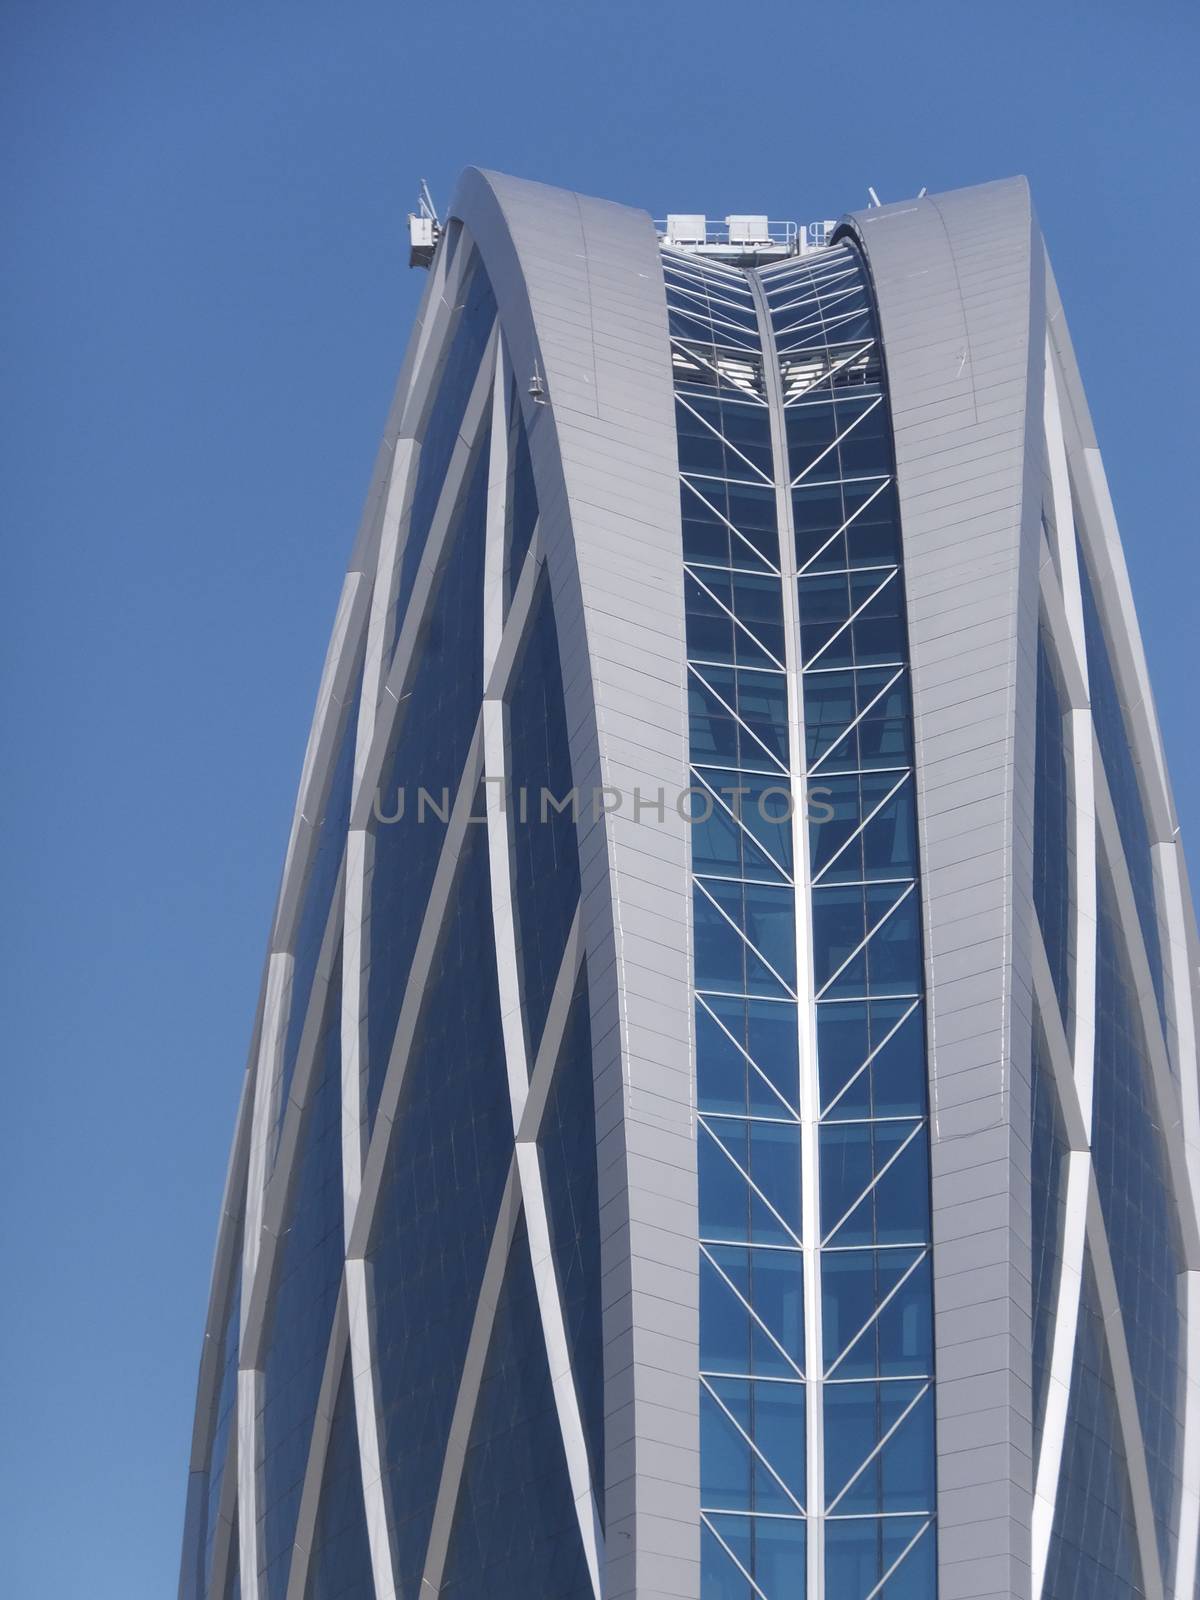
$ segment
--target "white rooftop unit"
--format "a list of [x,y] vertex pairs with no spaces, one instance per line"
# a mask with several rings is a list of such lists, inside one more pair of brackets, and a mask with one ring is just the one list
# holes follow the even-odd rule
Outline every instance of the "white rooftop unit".
[[728,216],[725,220],[728,233],[728,241],[729,245],[756,246],[768,246],[773,242],[767,215],[740,214]]
[[703,214],[669,214],[666,220],[666,239],[669,244],[679,246],[701,246],[706,242],[707,228],[707,217]]

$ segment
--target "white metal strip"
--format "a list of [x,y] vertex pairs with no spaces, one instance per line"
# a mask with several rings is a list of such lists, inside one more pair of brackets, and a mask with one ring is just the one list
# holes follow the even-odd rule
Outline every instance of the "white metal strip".
[[[821,1110],[817,1056],[810,850],[806,806],[792,806],[797,1012],[800,1070],[802,1225],[806,1365],[810,1376],[806,1386],[807,1592],[813,1596],[824,1595],[824,1431],[822,1375],[824,1368],[821,1274],[819,1126]],[[805,732],[800,627],[791,482],[782,387],[769,307],[761,278],[752,273],[746,275],[755,301],[761,335],[775,469],[776,500],[787,670],[786,676],[789,729],[789,779],[793,795],[806,794]]]
[[375,1594],[373,1600],[398,1600],[393,1574],[387,1490],[383,1474],[383,1453],[376,1391],[372,1325],[367,1264],[361,1257],[347,1256],[345,1269],[350,1355],[365,1509]]

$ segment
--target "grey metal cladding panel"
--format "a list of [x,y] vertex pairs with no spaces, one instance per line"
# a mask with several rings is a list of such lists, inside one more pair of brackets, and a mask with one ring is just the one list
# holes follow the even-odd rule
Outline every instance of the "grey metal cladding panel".
[[[680,790],[687,785],[687,731],[677,453],[665,299],[657,240],[649,217],[632,209],[499,175],[467,171],[452,208],[479,247],[497,296],[501,325],[524,408],[542,517],[541,532],[559,632],[574,780],[587,790],[579,821],[583,928],[591,991],[605,1291],[605,1409],[614,1433],[606,1464],[606,1600],[695,1600],[699,1593],[698,1270],[686,832],[668,797],[665,820],[631,818],[629,788]],[[604,783],[626,793],[622,812],[594,818],[589,791]],[[526,391],[535,371],[541,374],[549,404],[532,405]]]
[[1031,1457],[1029,1295],[997,1292],[997,1283],[1029,1283],[1026,1123],[1029,1115],[1031,853],[1022,780],[1032,766],[1042,455],[1041,416],[1044,327],[1042,254],[1026,183],[1017,179],[857,213],[849,222],[867,253],[878,299],[894,419],[911,654],[928,998],[938,1402],[939,1564],[942,1594],[1028,1597],[1030,1578]]

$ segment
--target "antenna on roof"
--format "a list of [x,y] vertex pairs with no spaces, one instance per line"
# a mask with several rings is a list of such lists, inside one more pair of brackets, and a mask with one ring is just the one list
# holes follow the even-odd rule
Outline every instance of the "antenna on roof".
[[918,193],[917,198],[922,198],[926,196],[927,192],[927,186],[922,186]]
[[430,267],[442,229],[426,180],[421,178],[420,182],[417,211],[408,215],[410,239],[410,267]]
[[873,186],[868,186],[867,190],[872,207],[878,207],[882,204],[876,191]]

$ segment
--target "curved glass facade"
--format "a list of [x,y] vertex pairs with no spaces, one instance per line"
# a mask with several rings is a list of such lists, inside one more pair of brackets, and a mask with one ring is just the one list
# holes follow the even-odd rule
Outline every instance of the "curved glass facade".
[[1093,1160],[1113,1264],[1141,1425],[1164,1572],[1171,1570],[1178,1525],[1182,1463],[1185,1378],[1181,1340],[1184,1267],[1164,1145],[1155,1110],[1152,1075],[1139,1008],[1111,883],[1102,871],[1099,898]]
[[284,1042],[279,1088],[276,1097],[276,1127],[270,1155],[273,1163],[277,1150],[312,994],[322,944],[327,928],[344,853],[351,798],[356,730],[356,709],[361,694],[362,668],[359,663],[349,697],[341,709],[336,758],[320,815],[296,933],[289,1020]]
[[1078,555],[1085,631],[1091,710],[1126,863],[1130,874],[1138,920],[1148,958],[1164,1039],[1167,1035],[1164,976],[1148,822],[1137,770],[1134,748],[1103,627],[1087,559],[1080,548]]
[[445,838],[445,827],[462,775],[476,726],[483,689],[483,541],[489,456],[486,437],[474,453],[461,512],[454,520],[448,557],[424,624],[421,647],[408,676],[374,812],[370,924],[371,948],[367,1018],[366,1115],[372,1126],[422,921],[412,912],[430,893]]
[[574,809],[567,800],[573,787],[556,627],[548,587],[543,581],[538,590],[522,658],[516,670],[507,708],[509,794],[507,802],[527,1064],[533,1068],[568,934],[579,899],[579,862]]
[[297,1516],[328,1345],[341,1281],[344,1243],[341,1195],[341,985],[336,981],[330,986],[317,1050],[318,1072],[306,1103],[294,1172],[293,1193],[277,1264],[270,1322],[260,1363],[262,1378],[257,1434],[260,1452],[261,1512],[259,1593],[263,1600],[284,1600]]
[[667,253],[663,259],[671,324],[683,520],[691,746],[692,847],[700,1227],[702,1593],[707,1598],[804,1592],[816,1572],[831,1595],[933,1594],[935,1587],[932,1304],[921,940],[899,535],[886,397],[867,284],[856,254],[846,246],[809,263],[746,273]]
[[417,1591],[462,1366],[511,1153],[512,1131],[492,945],[486,833],[475,827],[468,838],[448,924],[426,992],[427,996],[396,1114],[370,1253],[383,1451],[390,1479],[399,1579],[405,1590]]
[[1117,1403],[1098,1290],[1090,1257],[1086,1257],[1062,1473],[1043,1593],[1047,1600],[1109,1600],[1140,1600],[1144,1593],[1126,1454],[1117,1412]]
[[1198,1270],[1184,1110],[1198,1083],[1179,960],[1190,915],[1119,560],[1071,360],[1022,183],[915,200],[798,232],[753,218],[672,218],[662,234],[628,209],[472,171],[442,241],[344,594],[280,899],[210,1311],[192,1455],[180,1600],[417,1600],[917,1600],[1012,1591],[1013,1600],[1186,1595],[1195,1589],[1196,1514],[1182,1449],[1200,1417],[1185,1314]]
[[482,358],[496,318],[496,296],[480,259],[472,253],[453,306],[429,406],[419,434],[420,446],[408,517],[408,526],[397,574],[393,624],[389,631],[392,651],[397,643],[453,456],[472,389],[479,378]]
[[571,1495],[545,1347],[525,1225],[521,1222],[512,1241],[473,1418],[440,1594],[450,1600],[474,1600],[480,1596],[550,1596],[557,1600],[589,1600],[592,1590]]
[[360,1600],[373,1594],[374,1588],[362,1482],[358,1466],[359,1448],[350,1365],[347,1358],[338,1385],[317,1511],[305,1600]]

